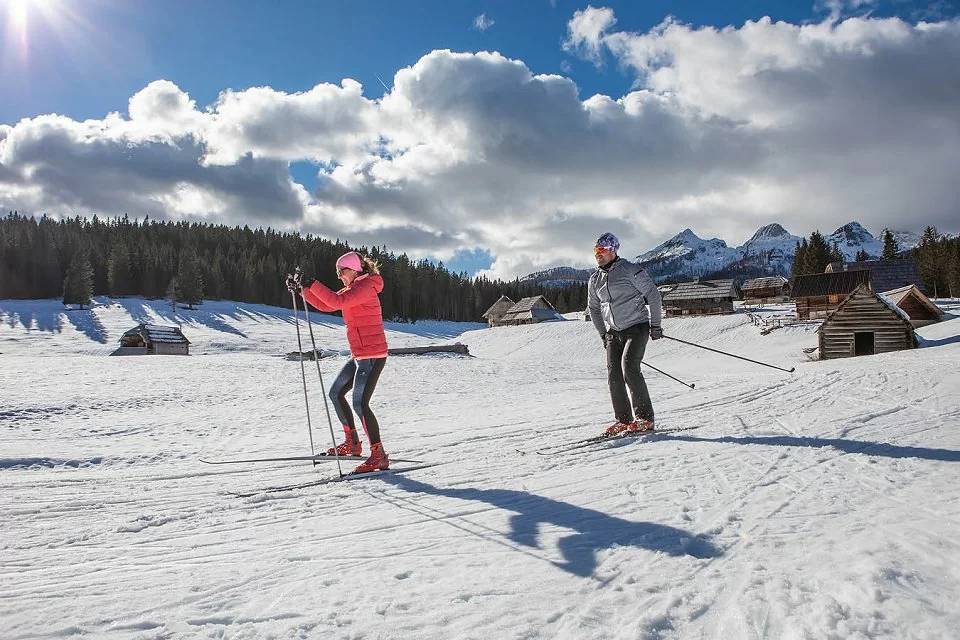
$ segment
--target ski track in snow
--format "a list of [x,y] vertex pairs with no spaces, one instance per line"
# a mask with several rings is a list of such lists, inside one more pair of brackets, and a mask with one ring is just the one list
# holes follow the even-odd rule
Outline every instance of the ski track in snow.
[[[56,302],[0,301],[0,519],[0,608],[5,638],[68,637],[145,638],[717,638],[946,638],[960,625],[953,603],[960,597],[960,482],[960,342],[906,352],[830,362],[806,362],[802,349],[815,343],[814,327],[790,327],[763,336],[742,315],[666,320],[667,334],[797,369],[791,376],[663,340],[648,346],[648,361],[698,386],[690,391],[650,370],[645,371],[661,428],[698,427],[543,457],[515,453],[585,438],[597,432],[610,414],[603,359],[591,324],[580,321],[488,330],[441,323],[390,326],[390,342],[402,346],[448,341],[467,342],[474,358],[393,357],[373,399],[388,450],[397,457],[449,461],[445,465],[398,475],[238,499],[227,493],[304,482],[335,474],[335,464],[272,463],[224,470],[200,464],[198,458],[301,454],[308,448],[298,365],[278,357],[296,345],[288,310],[218,302],[179,316],[198,356],[106,359],[118,336],[135,323],[129,309],[163,323],[172,317],[158,302],[104,300],[95,310],[96,340],[59,316]],[[324,348],[345,348],[339,319],[314,313],[316,336]],[[308,369],[317,448],[330,440],[314,370]],[[920,331],[935,340],[960,334],[959,318]],[[344,362],[342,357],[320,361],[328,385]]]

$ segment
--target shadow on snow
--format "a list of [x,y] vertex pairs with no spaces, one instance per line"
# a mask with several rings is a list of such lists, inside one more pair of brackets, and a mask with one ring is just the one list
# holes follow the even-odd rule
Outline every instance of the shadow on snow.
[[846,453],[859,453],[872,456],[895,458],[916,458],[930,460],[953,462],[960,462],[960,451],[921,447],[901,446],[892,444],[832,438],[781,436],[760,437],[756,436],[707,438],[691,436],[662,434],[650,436],[650,439],[690,442],[749,445],[778,446],[817,448],[831,447]]
[[596,551],[617,546],[631,546],[676,556],[690,556],[696,558],[709,558],[719,556],[720,552],[708,539],[674,527],[647,522],[628,521],[605,513],[522,491],[502,489],[442,488],[401,475],[384,475],[383,481],[407,492],[447,497],[482,503],[516,513],[510,519],[511,530],[505,535],[515,544],[536,549],[541,547],[538,541],[541,526],[546,524],[576,531],[558,541],[564,562],[554,562],[555,566],[575,575],[591,577],[597,565]]

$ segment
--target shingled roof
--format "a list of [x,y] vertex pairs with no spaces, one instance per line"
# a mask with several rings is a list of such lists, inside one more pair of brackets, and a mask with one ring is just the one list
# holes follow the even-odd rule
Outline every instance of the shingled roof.
[[741,290],[745,293],[749,290],[761,289],[778,288],[789,282],[781,276],[773,276],[771,277],[764,277],[752,279],[747,281],[741,286]]
[[515,304],[512,299],[505,295],[501,295],[501,297],[481,316],[486,319],[494,315],[494,319],[498,318],[508,311]]
[[911,259],[898,259],[894,260],[873,260],[843,263],[837,262],[828,265],[827,272],[870,271],[870,284],[874,291],[884,292],[910,285],[914,285],[924,292],[924,288],[915,262]]
[[560,318],[559,314],[556,310],[544,296],[543,295],[523,298],[507,310],[498,322],[506,322],[514,320],[531,319],[549,319]]
[[791,297],[795,299],[799,298],[832,295],[849,295],[861,284],[870,285],[871,272],[863,270],[830,272],[797,276],[792,283]]
[[678,283],[673,289],[662,296],[663,302],[682,300],[724,298],[736,299],[738,294],[733,280],[709,280]]
[[183,334],[179,327],[171,326],[154,325],[143,323],[124,333],[124,337],[136,334],[140,335],[143,339],[144,343],[148,345],[152,343],[191,344],[190,342]]

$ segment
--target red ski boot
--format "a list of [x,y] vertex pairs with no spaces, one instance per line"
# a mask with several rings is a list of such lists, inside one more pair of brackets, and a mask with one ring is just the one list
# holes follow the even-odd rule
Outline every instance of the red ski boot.
[[340,444],[335,448],[328,448],[326,456],[358,456],[362,455],[362,443],[358,440],[354,442],[348,437],[344,442]]
[[625,423],[623,422],[617,421],[603,432],[602,437],[611,437],[619,435],[627,431],[635,430],[636,422]]
[[626,431],[629,433],[641,433],[654,431],[654,422],[650,420],[640,419],[630,423]]
[[387,453],[383,449],[382,443],[378,443],[371,446],[371,455],[352,472],[356,474],[367,473],[380,470],[385,470],[389,469],[389,461]]

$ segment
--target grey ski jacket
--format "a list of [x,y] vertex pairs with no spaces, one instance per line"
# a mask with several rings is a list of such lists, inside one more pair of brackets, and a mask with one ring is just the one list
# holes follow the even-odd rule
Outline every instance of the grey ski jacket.
[[591,319],[601,336],[611,330],[621,331],[637,324],[647,322],[652,326],[660,326],[662,305],[660,293],[652,279],[643,268],[623,258],[618,258],[606,268],[599,268],[591,275],[588,285],[588,305]]

